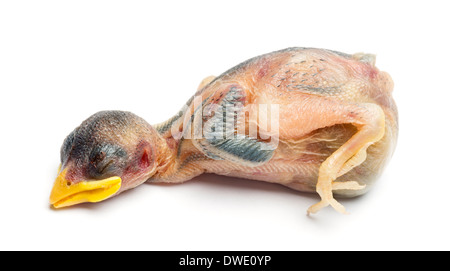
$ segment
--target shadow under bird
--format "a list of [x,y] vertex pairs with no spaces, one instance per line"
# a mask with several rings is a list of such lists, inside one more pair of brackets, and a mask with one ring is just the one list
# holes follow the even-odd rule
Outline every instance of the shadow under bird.
[[57,208],[88,202],[96,202],[104,200],[146,182],[157,183],[183,183],[203,173],[212,173],[281,184],[296,190],[319,193],[320,201],[309,208],[307,213],[314,213],[328,205],[345,214],[345,209],[334,197],[352,197],[364,194],[381,174],[394,151],[398,132],[398,112],[392,96],[393,84],[391,76],[375,67],[375,56],[361,53],[351,55],[329,50],[310,48],[289,48],[250,59],[234,67],[217,77],[211,76],[202,81],[196,93],[177,114],[165,122],[153,126],[132,113],[120,111],[104,111],[94,114],[67,136],[61,148],[61,164],[50,198],[50,203]]

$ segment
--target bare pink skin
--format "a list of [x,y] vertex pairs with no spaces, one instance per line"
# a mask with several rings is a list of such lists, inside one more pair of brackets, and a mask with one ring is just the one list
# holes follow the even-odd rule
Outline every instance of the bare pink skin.
[[[322,204],[309,210],[313,212],[331,203],[339,211],[344,212],[343,208],[333,200],[333,195],[352,197],[365,193],[380,174],[392,154],[396,144],[398,128],[397,109],[392,96],[393,82],[387,73],[379,71],[374,65],[374,56],[361,54],[345,55],[326,50],[293,48],[261,56],[224,74],[209,84],[211,77],[202,82],[196,95],[204,98],[211,97],[208,102],[214,102],[214,97],[218,97],[228,90],[230,85],[240,86],[245,92],[245,104],[279,104],[279,144],[270,161],[258,166],[213,159],[204,159],[204,155],[195,147],[192,140],[176,140],[169,131],[161,134],[172,151],[166,167],[154,175],[150,181],[178,183],[186,181],[205,172],[282,184],[296,190],[312,192],[317,191],[322,197]],[[196,108],[191,103],[183,116],[191,116]],[[170,125],[182,130],[182,117]],[[248,126],[248,120],[241,122]],[[180,155],[177,148],[181,148]]]

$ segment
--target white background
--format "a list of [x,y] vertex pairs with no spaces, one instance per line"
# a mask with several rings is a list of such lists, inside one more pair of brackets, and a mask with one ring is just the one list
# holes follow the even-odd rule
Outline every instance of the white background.
[[[0,6],[0,151],[0,250],[318,250],[450,250],[449,107],[449,20],[447,1],[202,1],[1,1]],[[390,73],[395,82],[394,96],[398,104],[400,116],[400,135],[396,152],[383,176],[368,194],[359,198],[342,201],[351,215],[341,215],[328,208],[311,217],[306,216],[306,208],[319,200],[317,196],[293,191],[277,185],[211,175],[205,175],[182,185],[145,185],[98,204],[85,204],[61,210],[50,209],[48,199],[59,162],[59,149],[66,135],[90,115],[100,110],[115,109],[132,111],[152,123],[158,123],[174,115],[195,91],[199,82],[208,75],[217,75],[250,57],[292,46],[319,47],[350,53],[364,52],[377,54],[377,67]]]

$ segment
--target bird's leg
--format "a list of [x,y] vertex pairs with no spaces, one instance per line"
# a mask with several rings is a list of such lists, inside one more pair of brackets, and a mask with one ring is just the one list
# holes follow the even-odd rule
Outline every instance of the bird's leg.
[[378,141],[384,136],[385,128],[385,122],[383,110],[378,105],[372,104],[364,104],[364,110],[359,111],[359,116],[353,124],[358,127],[358,132],[354,135],[343,145],[322,163],[319,169],[319,175],[316,190],[321,198],[320,202],[311,206],[308,210],[308,213],[315,213],[321,209],[329,205],[341,213],[345,213],[345,208],[333,198],[332,189],[361,189],[365,187],[353,182],[334,182],[336,178],[346,173],[364,161],[366,157],[366,149],[372,144]]
[[[345,163],[338,173],[336,178],[337,178],[345,174],[355,167],[360,165],[363,161],[364,162],[367,156],[366,149],[367,151],[368,144],[367,147],[363,147],[357,154],[353,156],[350,160]],[[344,189],[353,190],[360,190],[365,188],[366,186],[365,185],[361,185],[357,182],[353,181],[347,181],[345,182],[332,182],[332,190],[340,190]]]
[[[325,98],[319,95],[309,95],[297,101],[291,101],[288,105],[280,106],[279,115],[280,122],[279,129],[280,137],[287,138],[300,138],[318,129],[339,124],[352,124],[357,128],[357,132],[346,142],[323,162],[319,169],[318,175],[318,180],[316,184],[316,192],[321,196],[321,201],[308,209],[308,213],[314,213],[327,206],[330,205],[338,211],[345,213],[345,208],[334,199],[332,190],[345,189],[359,190],[365,187],[355,182],[334,182],[338,177],[348,172],[366,160],[366,149],[372,144],[378,141],[384,136],[385,128],[385,118],[384,113],[381,107],[372,103],[366,103],[358,104],[332,99]],[[278,101],[276,97],[272,97],[272,101]],[[308,101],[306,105],[304,101]]]

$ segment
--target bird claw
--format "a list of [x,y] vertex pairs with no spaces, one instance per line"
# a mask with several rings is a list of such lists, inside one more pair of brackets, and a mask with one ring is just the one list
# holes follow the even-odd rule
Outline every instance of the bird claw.
[[[328,206],[329,205],[330,205],[337,211],[343,214],[349,214],[346,211],[345,207],[336,200],[332,196],[322,197],[322,200],[319,202],[313,205],[308,208],[307,213],[308,215],[312,213],[313,214],[317,212],[323,208]],[[358,182],[354,181],[349,181],[345,182],[332,182],[332,190],[339,190],[344,189],[355,190],[359,190],[363,189],[367,186],[365,185],[360,185]]]
[[307,215],[308,215],[316,213],[323,208],[328,206],[329,205],[330,205],[337,211],[343,214],[349,214],[346,211],[345,207],[333,198],[325,200],[323,199],[319,202],[309,207],[307,211]]

